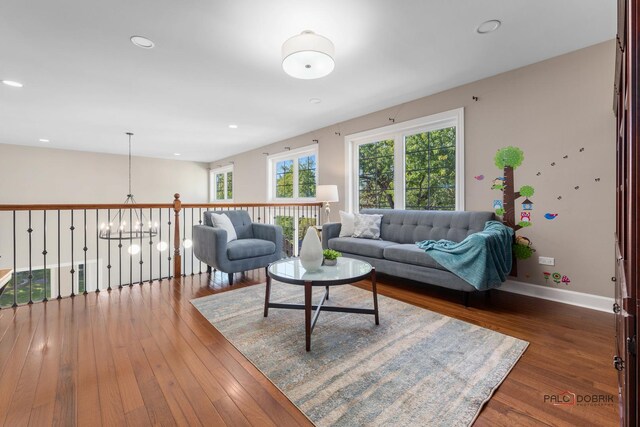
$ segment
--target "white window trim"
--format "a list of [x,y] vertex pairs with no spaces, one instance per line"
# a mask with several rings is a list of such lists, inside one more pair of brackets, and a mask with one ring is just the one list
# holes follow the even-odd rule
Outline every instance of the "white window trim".
[[359,145],[387,139],[394,139],[394,170],[396,171],[394,180],[395,196],[394,209],[405,209],[405,168],[404,138],[409,135],[422,132],[440,129],[445,127],[456,126],[456,211],[463,211],[465,207],[464,175],[465,171],[464,160],[464,108],[456,109],[357,133],[345,136],[345,169],[346,207],[351,212],[357,212],[358,188],[358,183],[354,173],[358,170],[358,158],[356,151]]
[[[210,169],[210,186],[209,203],[228,203],[233,202],[233,198],[229,199],[226,199],[227,189],[227,180],[228,178],[227,173],[230,172],[234,173],[234,165],[233,164],[221,167],[213,169]],[[225,199],[216,199],[216,187],[215,176],[218,174],[224,174],[225,186]],[[234,185],[235,187],[235,179],[232,179],[232,185],[231,187],[232,193],[235,197]]]
[[[268,156],[267,159],[267,174],[268,200],[276,202],[303,202],[316,201],[315,197],[305,198],[299,197],[298,191],[298,171],[297,162],[298,158],[303,157],[310,154],[314,154],[316,159],[316,172],[315,177],[317,186],[319,181],[319,160],[317,144],[311,145],[299,148]],[[294,194],[292,198],[276,198],[275,164],[283,160],[294,160],[294,166],[293,170],[294,176],[293,180],[294,184]]]

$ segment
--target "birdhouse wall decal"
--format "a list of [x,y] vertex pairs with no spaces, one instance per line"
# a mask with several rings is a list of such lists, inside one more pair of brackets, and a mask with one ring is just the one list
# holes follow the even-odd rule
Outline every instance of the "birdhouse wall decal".
[[522,210],[529,211],[533,209],[533,202],[531,201],[527,198],[522,203]]

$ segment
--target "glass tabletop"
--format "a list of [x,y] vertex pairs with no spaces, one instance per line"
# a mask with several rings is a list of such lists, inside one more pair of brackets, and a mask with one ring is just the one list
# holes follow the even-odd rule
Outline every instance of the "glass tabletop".
[[307,272],[302,265],[298,258],[293,258],[277,261],[271,264],[268,268],[268,274],[273,278],[287,283],[302,284],[305,282],[310,281],[318,285],[346,283],[356,281],[371,273],[372,267],[369,263],[355,259],[343,257],[338,257],[336,266],[321,266],[319,271]]

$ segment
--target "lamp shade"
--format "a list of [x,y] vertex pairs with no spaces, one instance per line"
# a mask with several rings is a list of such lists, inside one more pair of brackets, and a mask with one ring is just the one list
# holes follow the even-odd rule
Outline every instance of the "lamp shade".
[[316,200],[323,202],[339,202],[339,195],[337,185],[318,185],[316,188]]
[[282,46],[283,70],[288,74],[293,77],[301,79],[314,79],[323,77],[331,73],[335,66],[334,57],[334,45],[330,40],[311,31],[303,31],[302,33],[286,40]]

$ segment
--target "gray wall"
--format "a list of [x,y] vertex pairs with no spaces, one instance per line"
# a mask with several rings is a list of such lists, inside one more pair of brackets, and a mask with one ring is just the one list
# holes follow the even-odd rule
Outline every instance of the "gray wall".
[[[371,114],[353,119],[235,156],[210,163],[212,168],[235,161],[234,202],[251,202],[266,201],[267,185],[256,185],[256,178],[266,177],[267,163],[263,152],[274,154],[284,151],[285,145],[294,148],[312,144],[313,139],[319,139],[319,179],[321,184],[337,184],[344,201],[345,165],[345,135],[389,125],[388,117],[396,117],[396,123],[460,107],[465,107],[465,201],[467,210],[492,210],[492,200],[500,198],[500,192],[490,189],[492,179],[502,174],[492,162],[496,150],[507,145],[519,146],[525,152],[525,161],[515,174],[516,187],[527,184],[535,186],[533,225],[518,233],[531,239],[537,251],[533,258],[520,263],[520,281],[606,296],[614,295],[610,280],[613,273],[615,190],[615,128],[612,110],[612,89],[615,49],[613,40]],[[546,282],[542,274],[558,272],[571,278],[569,285]],[[537,256],[556,257],[556,265],[547,267],[537,264]],[[559,213],[555,220],[544,219],[544,213]],[[485,175],[484,181],[475,180],[477,175]],[[344,207],[342,201],[333,207]]]

